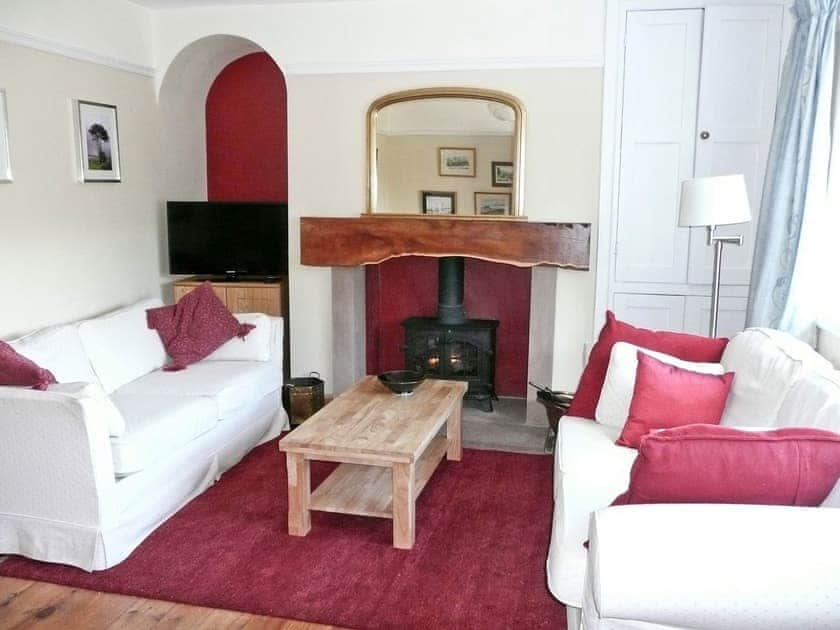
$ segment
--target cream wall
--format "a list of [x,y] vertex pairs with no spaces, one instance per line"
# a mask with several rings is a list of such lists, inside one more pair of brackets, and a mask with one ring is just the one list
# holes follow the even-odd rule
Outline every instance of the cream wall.
[[[365,204],[365,112],[372,101],[383,94],[399,90],[435,85],[471,86],[503,90],[521,99],[527,112],[525,170],[525,213],[532,221],[595,221],[598,203],[601,71],[594,69],[546,69],[471,72],[399,73],[287,76],[289,117],[289,190],[291,257],[292,348],[293,372],[302,374],[314,369],[328,375],[332,373],[333,358],[330,319],[331,309],[330,270],[299,265],[299,218],[303,216],[358,216]],[[557,387],[575,387],[579,375],[584,341],[590,339],[595,273],[557,270],[557,328],[555,339],[545,341],[554,345],[555,357],[553,385]]]
[[127,0],[1,0],[0,5],[0,40],[22,43],[53,51],[60,50],[72,56],[95,59],[132,68],[136,71],[152,75],[154,66],[152,23],[152,12]]
[[[475,216],[474,192],[511,193],[512,187],[492,187],[491,165],[493,161],[511,162],[513,158],[513,140],[511,136],[431,135],[388,135],[380,134],[377,139],[378,159],[378,171],[377,212],[390,213],[421,213],[421,191],[443,191],[456,193],[456,214]],[[439,147],[476,148],[476,177],[439,176]]]
[[[152,78],[13,45],[0,43],[0,86],[7,92],[13,183],[0,184],[0,268],[4,297],[0,311],[0,337],[4,338],[42,326],[89,316],[138,299],[159,294],[157,195],[158,174],[157,145],[157,111]],[[71,102],[75,97],[117,105],[123,183],[79,183]]]
[[[73,297],[66,312],[34,318],[60,320],[133,298],[127,295],[166,281],[161,199],[200,195],[204,179],[202,111],[178,108],[178,101],[200,102],[202,84],[192,81],[185,94],[167,96],[160,85],[219,70],[218,58],[235,58],[236,45],[215,56],[200,44],[213,37],[239,36],[242,55],[253,42],[267,51],[286,74],[288,94],[293,372],[332,374],[330,270],[299,266],[299,217],[306,215],[357,216],[363,208],[365,172],[364,125],[366,108],[376,97],[395,90],[440,85],[473,86],[508,91],[522,100],[527,110],[525,212],[532,220],[596,221],[603,45],[604,0],[524,0],[515,3],[499,0],[326,1],[148,11],[123,0],[10,0],[0,4],[0,42],[31,37],[31,46],[62,49],[71,56],[91,57],[144,72],[146,64],[154,65],[155,87],[161,90],[160,124],[155,128],[153,107],[143,115],[151,124],[130,148],[123,137],[124,158],[134,163],[126,178],[147,175],[148,187],[123,200],[137,179],[101,193],[61,183],[15,202],[33,210],[37,225],[52,237],[52,248],[76,274],[80,267],[93,268],[92,282],[57,282],[51,262],[38,280],[58,293],[47,300],[37,297],[31,307],[13,309],[12,323]],[[555,348],[554,386],[573,387],[580,371],[583,342],[591,337],[594,274],[557,270],[558,333],[550,342]],[[119,204],[118,212],[93,212],[105,222],[78,230],[81,244],[95,253],[73,253],[55,233],[51,217],[58,200],[71,199],[70,217],[79,218],[78,198],[91,198],[94,210],[106,196]],[[98,80],[107,69],[85,65],[87,78],[105,94],[101,98],[112,103],[130,76],[120,72],[113,86]],[[37,230],[22,235],[38,254],[44,253]],[[158,132],[163,150],[172,157],[153,166],[158,146],[152,128]],[[17,184],[0,194],[0,204],[25,190]],[[189,59],[169,75],[170,65],[187,47]],[[153,222],[143,214],[144,200],[156,207]],[[148,258],[154,258],[154,279],[146,280]],[[132,278],[120,286],[100,276]],[[55,70],[57,86],[72,81]],[[92,257],[107,264],[104,268],[90,267]],[[10,116],[17,117],[15,101],[10,94]],[[147,241],[151,224],[159,244]],[[13,152],[21,151],[12,128]],[[57,87],[39,85],[34,95]],[[121,245],[135,260],[121,256]],[[146,111],[144,98],[135,106]],[[92,38],[90,24],[98,25]],[[19,274],[23,263],[12,266]]]

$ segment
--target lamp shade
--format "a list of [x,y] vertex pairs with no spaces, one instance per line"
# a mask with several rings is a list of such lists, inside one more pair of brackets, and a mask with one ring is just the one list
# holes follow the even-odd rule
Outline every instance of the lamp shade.
[[744,176],[739,174],[691,179],[682,183],[679,218],[679,226],[685,227],[696,226],[725,225],[749,222],[751,218],[748,196]]

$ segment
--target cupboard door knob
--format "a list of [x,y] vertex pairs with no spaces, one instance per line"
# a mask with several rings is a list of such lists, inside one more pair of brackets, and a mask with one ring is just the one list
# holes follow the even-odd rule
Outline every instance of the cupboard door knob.
[[700,136],[701,140],[705,140],[709,139],[710,135],[710,133],[709,132],[704,130],[705,131],[701,131]]

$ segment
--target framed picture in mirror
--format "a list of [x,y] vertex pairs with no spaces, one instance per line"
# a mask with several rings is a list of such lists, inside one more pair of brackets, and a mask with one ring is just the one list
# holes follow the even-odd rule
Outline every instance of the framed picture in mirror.
[[493,187],[512,187],[514,174],[514,166],[512,162],[492,161],[491,164],[491,179]]
[[421,210],[423,214],[432,215],[452,215],[456,214],[456,192],[451,192],[421,191],[422,199]]
[[439,150],[439,176],[446,176],[471,177],[476,177],[476,152],[475,148],[465,148],[441,147]]
[[508,216],[511,212],[511,193],[482,192],[475,192],[475,214],[481,216]]

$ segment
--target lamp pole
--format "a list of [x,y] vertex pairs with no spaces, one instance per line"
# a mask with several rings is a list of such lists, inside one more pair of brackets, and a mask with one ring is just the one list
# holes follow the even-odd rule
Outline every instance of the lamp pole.
[[717,336],[718,319],[719,315],[720,287],[722,260],[722,250],[724,244],[733,244],[739,246],[743,244],[743,235],[729,236],[721,236],[715,234],[716,226],[711,224],[707,229],[708,246],[714,245],[713,280],[710,313],[709,336],[713,338]]

